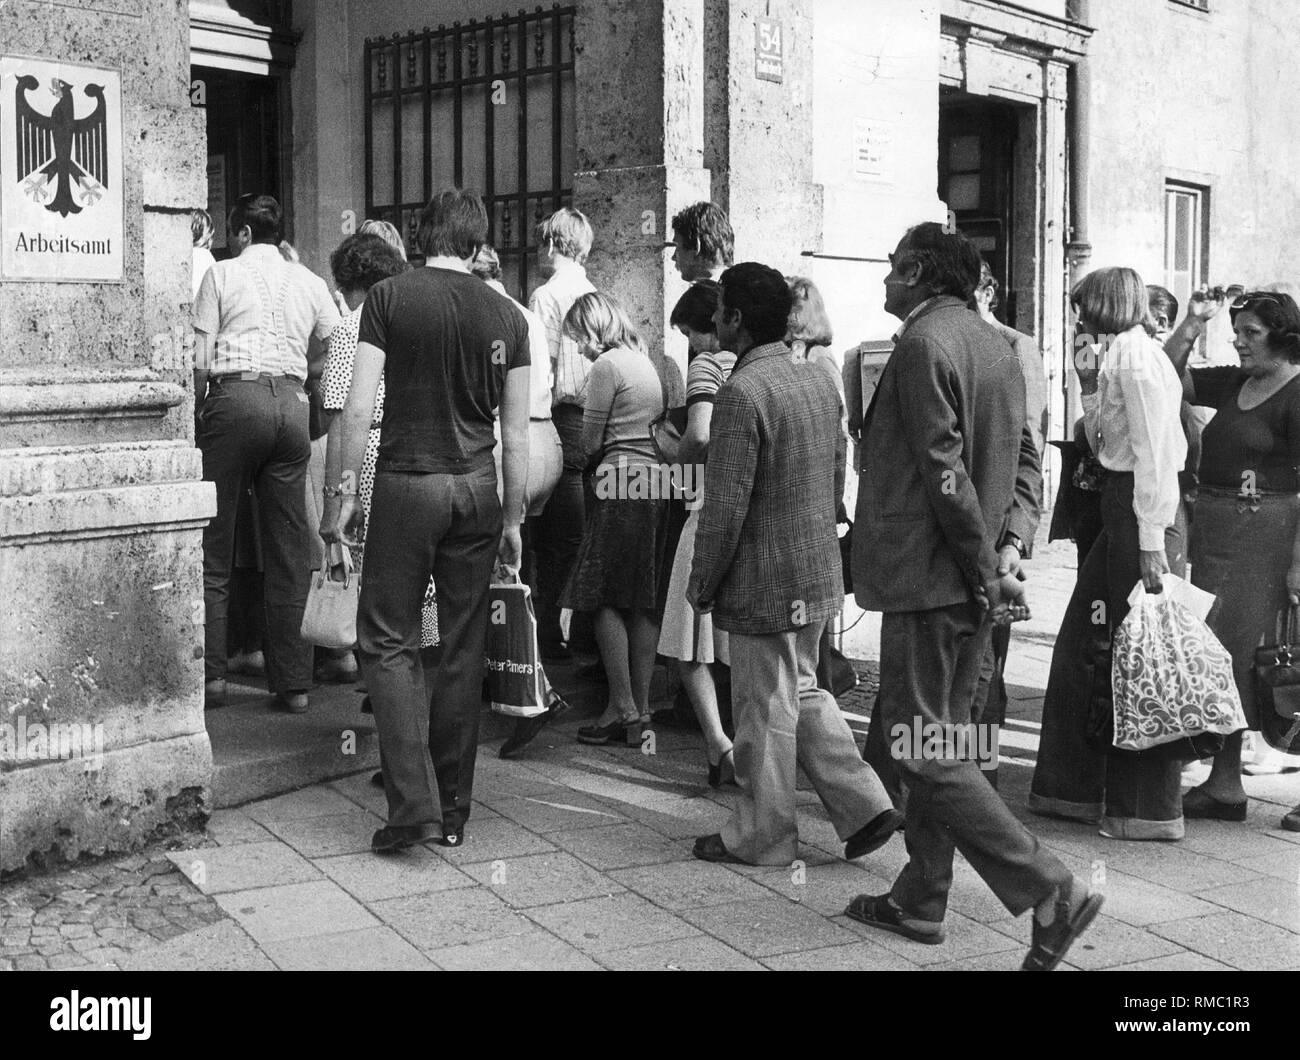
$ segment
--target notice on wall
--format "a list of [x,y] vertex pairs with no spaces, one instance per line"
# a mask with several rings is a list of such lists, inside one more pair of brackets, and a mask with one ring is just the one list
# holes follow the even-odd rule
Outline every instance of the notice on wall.
[[124,211],[120,74],[114,70],[67,62],[15,56],[0,57],[0,279],[111,283],[124,279]]
[[784,77],[784,30],[781,21],[760,16],[756,21],[756,75],[758,79],[781,83]]
[[859,180],[886,183],[894,183],[895,157],[894,126],[889,122],[860,118],[854,121],[852,148],[853,154],[852,165],[854,178]]

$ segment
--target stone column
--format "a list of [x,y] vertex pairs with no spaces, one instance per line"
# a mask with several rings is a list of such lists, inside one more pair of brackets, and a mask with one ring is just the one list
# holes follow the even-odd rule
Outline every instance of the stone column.
[[186,5],[170,0],[88,0],[78,5],[0,4],[0,40],[5,54],[61,59],[85,57],[121,72],[125,275],[123,283],[0,283],[0,587],[5,603],[0,621],[0,870],[129,848],[206,809],[213,764],[203,716],[201,529],[216,507],[192,439],[189,209],[206,202],[204,128],[201,112],[189,108],[189,31]]
[[[709,172],[703,167],[703,0],[579,0],[576,18],[575,104],[578,169],[574,179],[574,206],[590,216],[597,239],[587,267],[596,286],[617,296],[651,347],[662,351],[672,305],[684,287],[662,245],[671,239],[670,219],[679,209],[710,196]],[[667,351],[684,364],[684,343],[672,342]]]

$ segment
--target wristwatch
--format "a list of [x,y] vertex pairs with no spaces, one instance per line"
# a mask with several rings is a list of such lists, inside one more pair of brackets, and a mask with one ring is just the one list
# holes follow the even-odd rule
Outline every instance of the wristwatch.
[[1014,547],[1017,551],[1022,559],[1027,558],[1028,550],[1023,541],[1015,533],[1007,532],[1004,536],[1001,548],[1009,546]]

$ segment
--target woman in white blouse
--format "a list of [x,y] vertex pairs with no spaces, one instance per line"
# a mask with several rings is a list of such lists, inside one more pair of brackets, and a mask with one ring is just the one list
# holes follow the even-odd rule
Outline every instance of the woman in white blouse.
[[1133,754],[1112,747],[1110,729],[1111,638],[1130,609],[1126,599],[1140,580],[1148,592],[1159,592],[1164,572],[1185,573],[1185,527],[1178,476],[1186,458],[1186,442],[1180,420],[1181,383],[1162,346],[1147,333],[1148,295],[1140,275],[1130,268],[1103,268],[1086,276],[1070,294],[1077,316],[1075,354],[1088,440],[1106,471],[1102,487],[1103,530],[1084,561],[1056,643],[1044,702],[1040,748],[1028,805],[1033,813],[1101,822],[1101,835],[1118,839],[1178,840],[1185,834],[1180,795],[1181,761],[1166,747]]

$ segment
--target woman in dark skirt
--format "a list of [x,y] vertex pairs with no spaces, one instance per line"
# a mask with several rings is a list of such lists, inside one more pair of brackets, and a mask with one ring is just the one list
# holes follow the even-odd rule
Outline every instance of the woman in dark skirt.
[[659,631],[658,603],[669,488],[651,439],[650,423],[664,411],[665,384],[623,309],[609,296],[589,292],[574,303],[565,320],[565,331],[593,362],[584,405],[583,446],[589,467],[597,458],[583,540],[559,605],[581,612],[594,612],[597,644],[609,682],[609,703],[596,724],[579,729],[579,741],[594,744],[621,742],[637,747],[650,720],[649,692]]
[[1161,591],[1163,572],[1184,573],[1184,521],[1178,475],[1185,462],[1187,448],[1179,413],[1182,388],[1177,373],[1159,344],[1141,326],[1148,317],[1147,292],[1138,274],[1131,269],[1105,268],[1084,277],[1070,295],[1079,318],[1075,348],[1088,441],[1106,472],[1101,491],[1102,530],[1083,564],[1056,641],[1044,703],[1039,752],[1029,798],[1030,812],[1100,823],[1102,836],[1127,840],[1178,840],[1185,835],[1180,793],[1180,762],[1158,748],[1134,753],[1114,748],[1096,734],[1097,708],[1110,697],[1112,637],[1127,614],[1129,594],[1140,580],[1148,593]]
[[[1195,391],[1195,403],[1218,411],[1203,432],[1196,524],[1190,552],[1193,582],[1218,597],[1206,622],[1232,656],[1234,673],[1250,728],[1260,727],[1250,681],[1255,648],[1277,641],[1277,629],[1289,605],[1300,602],[1300,310],[1287,294],[1256,292],[1243,295],[1230,309],[1240,366],[1199,368],[1188,372]],[[1187,792],[1183,800],[1184,817],[1246,821],[1248,801],[1241,780],[1242,732],[1228,736],[1205,783]],[[1282,828],[1300,832],[1299,805],[1282,819]]]

